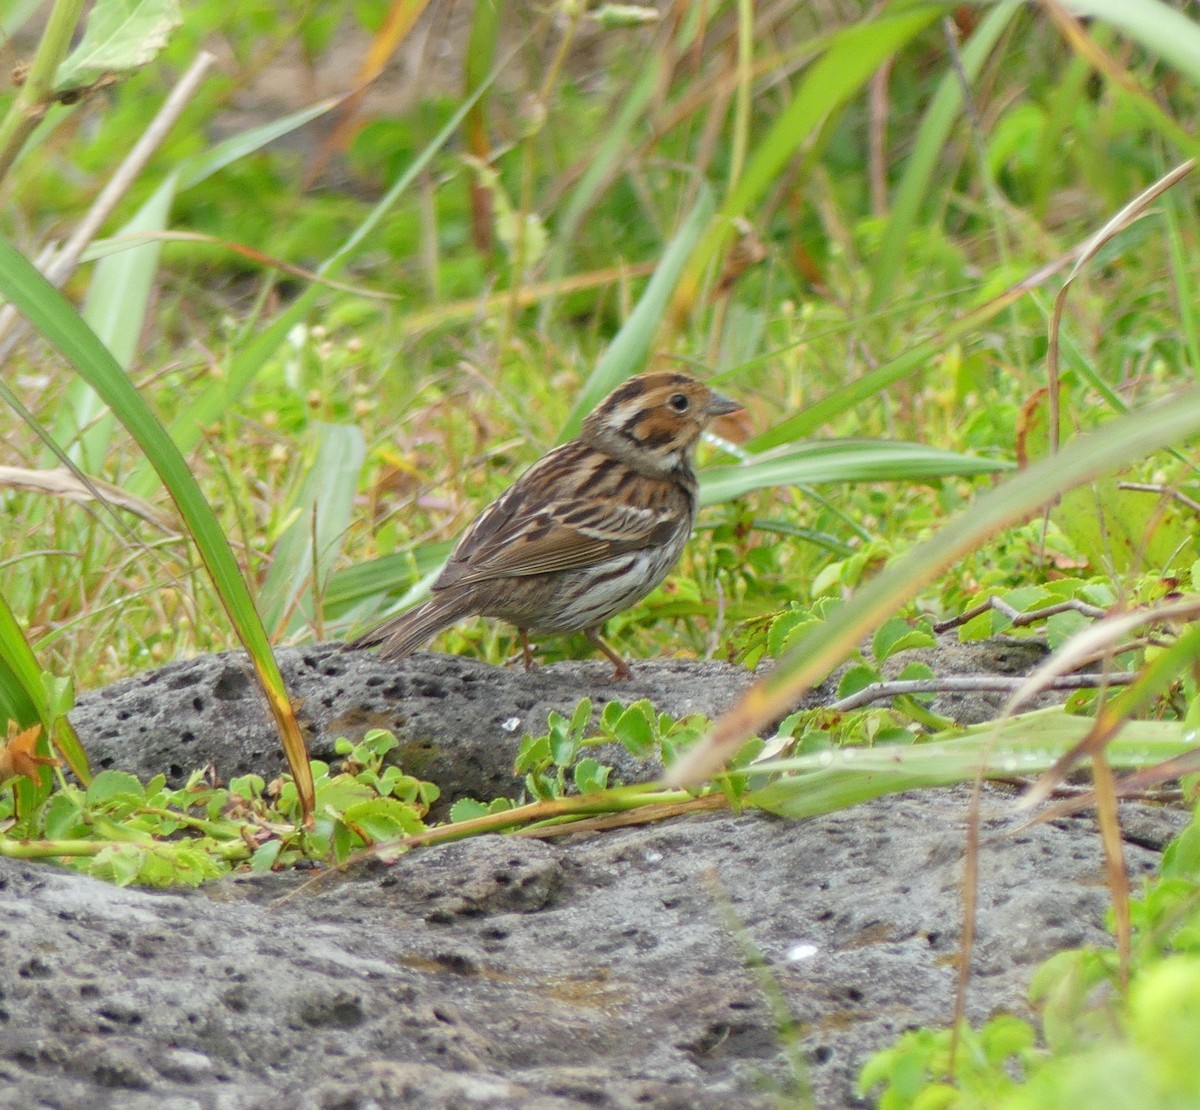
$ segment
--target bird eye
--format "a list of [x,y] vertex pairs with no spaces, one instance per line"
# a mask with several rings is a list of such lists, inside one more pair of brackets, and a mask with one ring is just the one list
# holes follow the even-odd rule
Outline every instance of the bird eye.
[[669,397],[668,404],[676,413],[682,413],[687,412],[690,407],[690,400],[685,394],[677,393]]

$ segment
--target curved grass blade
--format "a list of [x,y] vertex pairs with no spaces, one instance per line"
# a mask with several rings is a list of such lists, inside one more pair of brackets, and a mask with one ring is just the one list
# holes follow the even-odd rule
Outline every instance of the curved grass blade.
[[702,505],[717,504],[763,487],[837,481],[847,482],[916,481],[946,477],[980,475],[1013,468],[1008,462],[964,455],[915,443],[861,440],[816,440],[799,443],[785,450],[769,452],[769,457],[755,456],[740,464],[707,468],[700,473]]
[[314,581],[321,593],[350,524],[359,475],[366,453],[361,431],[354,426],[316,423],[317,448],[315,455],[291,506],[292,519],[274,545],[271,564],[258,597],[263,621],[267,629],[293,631],[318,617],[311,601]]
[[560,443],[573,438],[578,432],[587,413],[618,384],[641,368],[664,318],[664,313],[688,258],[713,214],[714,202],[711,190],[704,188],[700,192],[696,205],[669,244],[637,304],[599,361],[582,390],[559,438]]
[[[867,311],[873,314],[883,305],[901,267],[908,238],[913,230],[919,209],[930,193],[930,181],[941,157],[950,131],[962,108],[964,80],[952,69],[942,80],[924,116],[887,218],[887,224],[875,261]],[[969,81],[976,77],[1001,36],[1024,5],[1014,0],[1006,0],[991,11],[972,32],[961,53],[962,77]]]
[[[751,765],[753,774],[787,774],[745,795],[741,803],[798,819],[844,808],[875,797],[921,788],[971,782],[979,776],[994,778],[1031,775],[1048,770],[1090,732],[1094,722],[1054,707],[972,727],[959,736],[930,743],[869,748],[850,747]],[[1106,751],[1115,767],[1140,769],[1183,754],[1195,748],[1195,735],[1180,721],[1130,721]]]
[[1186,74],[1194,84],[1200,84],[1200,27],[1182,11],[1158,0],[1071,0],[1070,11],[1078,17],[1091,16],[1115,27]]
[[682,759],[667,777],[670,784],[694,783],[715,772],[755,730],[788,711],[805,691],[825,677],[868,633],[926,585],[1001,529],[1020,521],[1066,490],[1200,433],[1200,388],[1190,388],[1173,398],[1114,419],[1097,431],[1077,437],[1056,456],[1044,458],[1013,478],[986,493],[931,537],[885,568],[837,611],[836,621],[822,625],[803,638],[780,659],[776,668],[749,688],[740,701],[716,723],[710,735]]
[[294,777],[306,821],[311,816],[314,802],[313,783],[306,745],[267,637],[228,542],[185,459],[116,361],[70,304],[16,249],[0,238],[0,291],[89,383],[123,423],[162,479],[191,535],[238,636],[250,656],[279,731],[284,751]]
[[716,220],[698,245],[677,288],[670,311],[672,320],[680,320],[696,301],[705,271],[734,234],[734,221],[741,216],[774,185],[789,160],[820,126],[861,88],[880,65],[944,12],[943,5],[920,5],[898,14],[850,26],[831,37],[827,52],[810,68],[793,99],[758,145],[737,185],[721,205]]

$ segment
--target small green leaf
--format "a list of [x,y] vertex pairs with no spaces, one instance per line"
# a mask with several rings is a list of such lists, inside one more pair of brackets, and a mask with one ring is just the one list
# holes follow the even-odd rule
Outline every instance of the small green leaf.
[[84,34],[78,45],[59,67],[55,76],[56,90],[70,89],[89,84],[103,76],[126,73],[146,65],[165,47],[171,33],[182,21],[178,0],[98,0],[89,17]]
[[772,623],[767,636],[767,652],[776,658],[783,654],[794,636],[811,629],[816,622],[811,613],[799,610],[789,610],[779,615]]
[[345,822],[362,832],[372,841],[396,839],[419,832],[424,828],[423,823],[409,805],[392,798],[375,798],[350,806],[344,814]]
[[873,668],[864,664],[856,664],[849,667],[840,680],[837,693],[839,698],[847,697],[858,692],[874,683],[881,681],[879,673]]
[[371,750],[381,756],[386,754],[399,746],[399,741],[391,731],[383,729],[370,729],[363,737],[363,744],[369,746]]
[[587,756],[576,765],[573,776],[576,787],[580,794],[588,794],[604,790],[607,786],[611,768],[603,765],[593,758]]
[[614,700],[607,702],[601,713],[600,722],[601,729],[608,734],[615,733],[618,722],[625,710],[623,703]]
[[536,737],[526,736],[521,743],[514,766],[515,773],[522,774],[537,768],[544,768],[551,763],[551,748],[549,736]]
[[895,617],[887,620],[879,627],[873,637],[872,648],[876,662],[880,663],[900,651],[915,648],[936,646],[936,639],[927,629],[912,626],[906,619]]
[[589,698],[583,698],[577,705],[571,719],[569,732],[576,743],[582,740],[585,731],[590,723],[592,712],[592,704]]
[[934,670],[926,663],[918,661],[908,663],[897,676],[900,681],[920,681],[932,679],[936,677]]
[[456,823],[470,821],[487,816],[491,811],[488,805],[472,798],[462,798],[452,804],[449,813],[450,823]]
[[[573,762],[578,752],[579,740],[574,728],[575,720],[569,722],[559,714],[551,713],[549,721],[549,733],[548,738],[552,762],[559,767],[567,767]],[[579,716],[577,708],[575,716]]]
[[145,794],[143,784],[133,775],[122,771],[106,770],[95,776],[86,791],[86,801],[89,806],[100,806],[117,800],[139,802],[144,801]]
[[82,796],[77,790],[56,792],[47,802],[43,817],[45,834],[48,839],[64,839],[78,834],[83,827]]
[[650,702],[644,699],[628,706],[622,713],[616,723],[613,732],[616,738],[633,755],[642,757],[652,753],[654,746],[654,711]]

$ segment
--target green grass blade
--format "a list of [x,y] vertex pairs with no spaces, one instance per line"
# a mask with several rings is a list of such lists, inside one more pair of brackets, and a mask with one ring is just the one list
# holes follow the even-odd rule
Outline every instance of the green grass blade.
[[38,723],[43,726],[44,734],[58,749],[77,778],[85,784],[90,781],[91,773],[87,755],[70,721],[48,695],[46,677],[22,630],[4,596],[0,593],[0,743],[4,741],[7,720],[12,720],[25,727]]
[[584,418],[609,391],[643,366],[660,327],[667,307],[686,262],[713,213],[714,203],[711,190],[702,189],[694,208],[666,248],[659,263],[633,311],[603,355],[582,390],[559,438],[559,442],[565,442],[577,434]]
[[354,498],[366,451],[361,431],[354,426],[317,423],[313,426],[318,440],[316,454],[288,511],[292,519],[274,545],[271,564],[259,595],[259,607],[267,629],[295,631],[316,618],[312,603],[314,579],[321,592],[338,555],[351,520]]
[[887,566],[838,610],[836,620],[815,629],[779,660],[776,668],[754,684],[731,710],[716,723],[708,739],[687,755],[669,778],[676,783],[695,781],[715,771],[753,731],[788,711],[805,691],[821,680],[877,626],[931,582],[997,532],[1021,520],[1066,491],[1159,450],[1200,434],[1200,389],[1192,388],[1169,400],[1111,420],[1098,431],[1076,437],[1056,456],[1044,458],[1013,478],[982,495],[975,503],[952,519],[933,536]]
[[[1056,707],[975,726],[956,737],[930,743],[862,748],[850,747],[754,765],[754,773],[785,775],[744,796],[742,804],[792,818],[808,817],[853,805],[885,794],[972,781],[979,775],[989,778],[1035,775],[1046,771],[1088,734],[1094,723],[1090,718],[1071,715]],[[1195,739],[1183,722],[1159,721],[1129,721],[1105,751],[1114,768],[1139,769],[1170,759],[1195,748]]]
[[229,545],[188,464],[116,361],[61,293],[52,287],[30,262],[5,241],[0,238],[0,291],[92,386],[134,438],[160,476],[184,520],[238,636],[252,660],[280,732],[282,743],[307,815],[312,814],[313,786],[306,746],[263,627]]
[[945,477],[979,475],[1012,468],[1007,462],[964,455],[915,443],[859,440],[815,440],[798,444],[784,451],[772,452],[770,457],[753,457],[737,465],[706,468],[700,475],[702,505],[709,505],[736,498],[757,489],[773,486],[806,484],[835,481],[845,482],[920,481]]
[[341,103],[342,97],[331,97],[288,115],[231,136],[219,142],[206,151],[183,160],[174,171],[178,179],[177,192],[190,189],[246,155],[257,152],[270,143],[285,136],[327,113]]
[[902,13],[852,25],[832,36],[826,54],[809,69],[795,96],[756,147],[739,182],[724,201],[716,219],[691,258],[676,293],[674,316],[694,304],[706,269],[732,237],[735,219],[741,216],[775,184],[787,163],[825,121],[858,92],[884,61],[900,49],[946,10],[942,5],[920,5]]
[[[271,358],[290,330],[307,316],[323,291],[323,286],[310,285],[246,345],[232,355],[227,374],[196,397],[188,407],[188,411],[171,425],[171,437],[183,453],[189,451],[199,440],[203,429],[216,421],[231,408],[254,380],[262,366]],[[349,259],[355,249],[371,235],[405,192],[454,134],[471,107],[495,79],[497,69],[493,68],[490,78],[467,97],[447,122],[348,237],[316,270],[321,276],[334,276]],[[127,482],[128,490],[142,496],[153,483],[153,472],[142,466]]]
[[930,361],[956,339],[971,332],[1007,308],[1069,261],[1071,257],[1065,256],[1024,279],[1001,294],[962,314],[936,336],[919,344],[854,380],[748,442],[745,446],[748,451],[757,452],[803,439],[827,422],[876,395],[907,376],[929,365]]
[[961,53],[962,77],[952,69],[943,78],[923,118],[888,216],[886,229],[875,261],[867,310],[873,313],[884,304],[904,261],[907,242],[914,229],[920,208],[930,195],[930,184],[943,152],[951,130],[961,111],[963,99],[963,80],[973,81],[991,54],[994,47],[1023,6],[1015,0],[1008,0],[992,9],[972,32]]
[[[104,258],[95,267],[82,316],[124,370],[129,371],[143,329],[162,244],[152,240]],[[68,388],[63,412],[52,433],[58,444],[70,445],[68,455],[85,473],[99,473],[106,459],[112,434],[113,416],[87,382],[77,378]],[[173,174],[142,206],[120,232],[158,232],[166,227],[174,195],[175,179]]]
[[1200,84],[1200,27],[1180,11],[1160,0],[1071,0],[1070,9],[1077,17],[1092,16],[1117,28],[1182,71],[1195,84]]
[[416,583],[432,575],[443,565],[453,545],[449,541],[421,545],[413,550],[391,554],[337,570],[332,575],[324,597],[325,619],[353,628],[361,621],[377,621],[381,619],[381,599],[391,599],[394,595],[407,593]]

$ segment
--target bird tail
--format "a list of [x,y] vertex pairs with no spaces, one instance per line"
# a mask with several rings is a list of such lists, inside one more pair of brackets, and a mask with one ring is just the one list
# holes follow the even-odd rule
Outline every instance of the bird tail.
[[379,656],[382,660],[395,660],[405,658],[439,632],[474,612],[469,594],[455,593],[437,594],[422,605],[384,623],[348,644],[348,649],[359,649],[382,644]]

